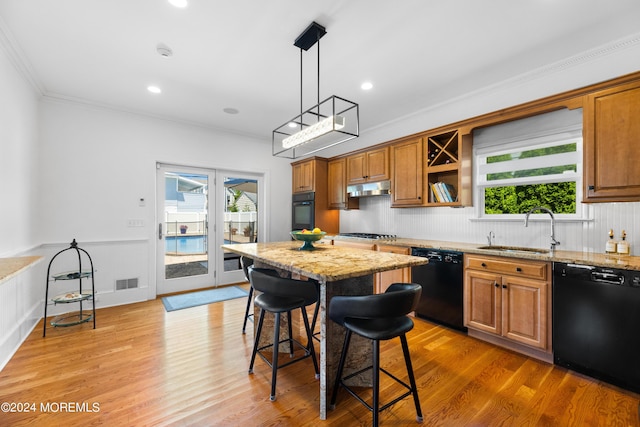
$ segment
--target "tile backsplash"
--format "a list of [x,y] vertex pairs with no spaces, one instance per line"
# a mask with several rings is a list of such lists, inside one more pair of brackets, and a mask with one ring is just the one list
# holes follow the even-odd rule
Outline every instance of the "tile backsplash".
[[[340,232],[369,232],[394,234],[400,237],[486,244],[489,232],[495,233],[493,244],[547,248],[550,242],[550,223],[548,219],[531,221],[526,229],[523,220],[511,221],[497,221],[475,220],[475,208],[432,207],[428,208],[391,208],[389,196],[360,198],[360,210],[342,211],[340,217]],[[609,229],[614,229],[615,239],[619,241],[622,230],[626,231],[632,254],[640,256],[640,202],[628,202],[624,203],[599,203],[586,205],[591,221],[556,221],[556,239],[561,242],[558,250],[582,251],[599,253],[604,251]]]

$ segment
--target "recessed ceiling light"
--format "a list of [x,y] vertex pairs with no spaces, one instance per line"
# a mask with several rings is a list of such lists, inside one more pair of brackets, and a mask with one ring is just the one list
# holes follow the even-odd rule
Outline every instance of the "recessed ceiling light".
[[169,3],[176,7],[181,8],[185,8],[187,5],[187,0],[169,0]]
[[147,89],[150,92],[156,94],[158,94],[162,92],[160,88],[156,86],[150,85],[152,86],[148,86]]
[[362,82],[361,89],[364,90],[368,90],[372,89],[373,85],[371,82],[364,82],[363,84]]
[[239,113],[239,110],[235,108],[226,107],[228,108],[224,108],[223,110],[225,113],[234,115]]

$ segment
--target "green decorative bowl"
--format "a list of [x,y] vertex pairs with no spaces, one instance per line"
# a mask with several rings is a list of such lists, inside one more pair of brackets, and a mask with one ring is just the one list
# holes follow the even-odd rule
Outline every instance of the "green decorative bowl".
[[326,232],[316,233],[303,233],[299,231],[293,231],[289,234],[296,240],[305,242],[298,250],[313,250],[317,249],[313,246],[312,242],[318,241],[322,239],[326,234]]

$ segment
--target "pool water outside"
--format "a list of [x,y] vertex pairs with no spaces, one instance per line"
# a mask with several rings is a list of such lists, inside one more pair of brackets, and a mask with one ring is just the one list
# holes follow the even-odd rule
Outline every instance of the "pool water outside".
[[199,235],[201,236],[165,236],[165,253],[198,254],[206,253],[208,248],[206,236]]

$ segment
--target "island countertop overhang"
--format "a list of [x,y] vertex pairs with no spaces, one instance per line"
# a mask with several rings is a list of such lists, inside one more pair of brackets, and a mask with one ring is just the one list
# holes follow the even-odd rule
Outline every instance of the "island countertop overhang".
[[428,264],[428,259],[406,255],[320,244],[316,244],[316,250],[310,251],[300,251],[301,242],[294,241],[290,242],[281,242],[226,244],[222,245],[223,249],[236,253],[290,272],[295,273],[317,280],[322,283],[331,282],[374,274],[379,272]]

